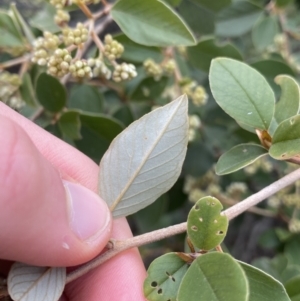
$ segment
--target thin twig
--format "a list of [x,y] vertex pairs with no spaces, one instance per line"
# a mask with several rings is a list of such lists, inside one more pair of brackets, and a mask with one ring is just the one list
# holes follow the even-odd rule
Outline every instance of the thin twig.
[[[248,211],[255,214],[267,217],[276,217],[276,213],[269,210],[260,208],[255,206],[251,207],[246,210]],[[219,194],[215,196],[217,198],[224,204],[228,205],[233,206],[239,203],[239,201],[236,201],[223,196],[220,194]]]
[[31,56],[30,54],[27,54],[21,57],[16,58],[0,64],[0,70],[3,69],[4,69],[17,65],[21,64],[29,60],[30,60]]
[[84,2],[78,1],[78,4],[77,4],[79,8],[80,8],[87,18],[92,19],[93,19],[93,15],[89,8],[88,7]]
[[[154,231],[121,241],[113,241],[113,247],[86,264],[71,272],[67,275],[66,284],[78,278],[115,256],[119,253],[134,247],[138,247],[147,244],[178,234],[185,232],[187,227],[187,222]],[[298,169],[276,181],[263,189],[224,211],[222,214],[227,216],[229,220],[230,220],[256,205],[262,201],[275,194],[282,189],[292,184],[296,181],[300,179],[300,169]]]
[[38,108],[29,118],[29,120],[34,121],[44,112],[44,108],[42,107]]

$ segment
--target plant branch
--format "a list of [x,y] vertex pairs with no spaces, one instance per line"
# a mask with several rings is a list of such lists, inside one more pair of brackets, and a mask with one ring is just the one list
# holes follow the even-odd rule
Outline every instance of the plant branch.
[[0,70],[3,69],[4,69],[17,65],[21,64],[28,61],[29,59],[30,61],[31,55],[27,54],[21,57],[16,58],[0,64]]
[[227,216],[229,220],[230,220],[247,210],[251,207],[256,205],[262,201],[273,195],[282,189],[290,185],[291,185],[296,181],[300,179],[300,169],[297,169],[289,174],[274,182],[268,186],[264,188],[258,192],[250,196],[241,202],[240,202],[224,211],[223,214]]
[[[174,235],[182,233],[186,231],[187,223],[183,223],[154,231],[121,241],[111,240],[112,246],[108,248],[105,252],[86,264],[71,272],[67,275],[66,284],[80,277],[118,254],[133,247],[137,247],[157,241],[161,240]],[[300,169],[298,169],[276,181],[263,189],[242,201],[222,212],[223,215],[227,216],[230,221],[232,219],[276,193],[282,189],[292,184],[296,181],[300,179]]]
[[[276,213],[269,210],[268,210],[253,206],[253,207],[248,208],[247,211],[248,211],[255,214],[268,217],[275,217],[276,215]],[[221,202],[222,203],[228,205],[233,206],[241,202],[230,199],[221,195],[222,194],[219,194],[214,197],[218,198]]]

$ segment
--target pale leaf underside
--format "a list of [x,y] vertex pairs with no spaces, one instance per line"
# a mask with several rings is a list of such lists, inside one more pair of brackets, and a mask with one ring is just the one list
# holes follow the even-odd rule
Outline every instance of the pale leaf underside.
[[188,101],[186,96],[181,96],[176,100],[165,106],[155,110],[133,123],[124,131],[114,139],[109,148],[103,157],[100,163],[99,184],[99,194],[107,203],[115,217],[126,216],[135,212],[149,205],[153,202],[162,194],[171,188],[179,176],[185,156],[187,147],[187,140],[188,120],[187,109]]

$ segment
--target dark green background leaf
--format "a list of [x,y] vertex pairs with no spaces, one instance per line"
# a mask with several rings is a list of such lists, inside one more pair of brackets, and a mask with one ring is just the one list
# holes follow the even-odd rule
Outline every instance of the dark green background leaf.
[[258,20],[254,26],[252,32],[252,36],[253,42],[255,46],[258,50],[263,50],[273,44],[274,38],[279,31],[279,29],[277,21],[274,16],[264,16]]
[[66,104],[66,97],[67,97],[65,89],[59,81],[59,80],[43,72],[38,78],[36,88],[36,92],[38,100],[43,107],[47,110],[54,113],[61,111]]
[[103,111],[103,107],[104,99],[102,94],[97,87],[90,86],[88,85],[83,84],[81,85],[77,85],[73,86],[70,93],[69,102],[69,107],[75,109],[79,109],[83,111],[95,113],[100,113]]
[[185,0],[181,2],[179,8],[178,6],[178,11],[180,14],[191,28],[195,34],[199,35],[206,34],[212,34],[215,29],[215,13],[208,9],[198,3],[194,2],[191,0]]
[[123,129],[123,125],[117,120],[113,118],[106,116],[102,114],[97,114],[81,112],[80,115],[80,120],[82,125],[81,130],[82,139],[75,141],[77,148],[94,160],[94,161],[98,163],[109,146],[111,142]]
[[159,48],[155,47],[147,47],[143,45],[136,43],[128,38],[125,34],[120,34],[116,36],[114,36],[114,40],[115,39],[124,46],[124,51],[122,55],[122,59],[138,63],[143,63],[146,59],[151,58],[155,61],[159,62],[163,60],[163,56]]
[[234,45],[227,43],[218,44],[214,38],[206,38],[199,41],[199,43],[195,46],[187,48],[188,57],[193,66],[205,71],[208,72],[210,66],[211,60],[219,56],[233,58],[233,59],[242,60],[242,56],[238,49]]
[[59,119],[58,124],[62,133],[67,137],[74,140],[82,138],[80,132],[81,125],[80,120],[80,113],[76,111],[67,111],[62,114]]
[[235,37],[240,36],[250,31],[252,27],[256,21],[261,15],[263,11],[262,8],[254,4],[249,1],[234,1],[231,5],[220,12],[217,19],[216,28],[216,35],[223,37]]

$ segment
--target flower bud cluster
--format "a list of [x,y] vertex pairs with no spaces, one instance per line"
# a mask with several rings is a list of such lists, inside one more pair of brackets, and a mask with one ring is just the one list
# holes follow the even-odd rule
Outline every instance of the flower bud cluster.
[[19,87],[22,83],[22,81],[19,75],[10,73],[11,72],[4,71],[2,72],[0,72],[0,81],[1,85],[5,84],[6,85],[11,85],[17,87]]
[[55,24],[61,27],[63,27],[67,25],[67,24],[70,20],[70,14],[66,11],[61,9],[57,9],[55,16],[54,15],[54,20]]
[[92,68],[93,77],[98,77],[102,76],[106,78],[106,79],[110,79],[112,74],[111,70],[107,67],[103,61],[104,60],[98,59],[100,58],[96,59],[91,58],[87,60],[88,65]]
[[210,195],[215,196],[221,193],[222,191],[221,187],[219,185],[212,183],[210,184],[209,184],[206,190],[207,195]]
[[184,193],[188,194],[188,197],[191,202],[195,202],[202,197],[209,195],[215,195],[215,196],[222,192],[222,190],[219,184],[218,185],[219,179],[214,173],[211,169],[205,175],[199,178],[197,178],[190,176],[189,175],[185,177],[185,180],[183,189]]
[[166,61],[162,66],[164,72],[168,75],[172,75],[174,72],[176,68],[176,63],[174,59],[170,59]]
[[189,124],[188,137],[188,141],[190,141],[190,142],[195,140],[197,135],[197,132],[201,126],[201,122],[200,118],[196,115],[189,115]]
[[161,78],[163,74],[163,70],[161,66],[154,61],[154,60],[150,58],[146,60],[145,60],[143,64],[145,70],[147,74],[147,75],[152,76],[157,82]]
[[54,6],[55,8],[60,9],[64,8],[66,6],[70,5],[72,1],[68,0],[50,0],[50,4]]
[[270,196],[272,197],[268,198],[267,204],[268,202],[268,206],[272,207],[270,208],[278,209],[280,207],[281,203],[280,199],[277,195],[273,195],[275,196]]
[[283,204],[289,207],[291,206],[295,206],[300,209],[300,199],[298,194],[294,193],[290,194],[286,194],[282,196],[282,200]]
[[88,30],[83,24],[79,22],[77,24],[75,29],[69,28],[65,28],[62,30],[63,36],[63,40],[65,44],[65,45],[69,46],[70,45],[79,45],[85,42],[88,38]]
[[295,233],[300,233],[300,220],[294,218],[290,220],[289,224],[289,228],[290,232]]
[[199,85],[194,81],[193,81],[186,84],[181,87],[182,93],[188,94],[186,95],[189,97],[190,97],[194,105],[199,107],[205,105],[207,102],[208,96],[203,86]]
[[110,34],[109,34],[105,36],[104,41],[104,55],[111,61],[113,61],[120,57],[124,51],[124,49],[123,45],[118,42],[119,41],[114,40]]
[[37,38],[33,43],[33,49],[34,47],[33,53],[32,62],[42,66],[47,64],[51,54],[57,49],[60,43],[60,42],[59,38],[55,35],[47,31],[45,31],[42,37]]
[[72,58],[68,50],[66,49],[56,49],[53,54],[53,55],[50,56],[47,66],[48,66],[47,72],[51,75],[57,77],[62,77],[67,74],[69,73],[70,64],[72,60]]
[[234,182],[232,183],[226,187],[226,192],[231,198],[239,200],[237,199],[239,199],[243,196],[242,195],[246,193],[248,189],[246,184],[242,182]]
[[21,56],[25,53],[28,52],[28,47],[26,45],[23,45],[19,46],[9,46],[3,47],[1,46],[0,52],[5,53],[7,53],[13,57],[16,57]]
[[69,70],[74,78],[92,78],[93,76],[92,70],[90,66],[88,64],[86,60],[78,60],[72,63],[71,64]]
[[271,172],[273,169],[273,167],[271,163],[267,158],[263,157],[257,160],[253,163],[252,164],[245,167],[244,170],[246,174],[251,175],[255,174],[259,169],[267,173]]
[[137,76],[137,74],[135,66],[132,64],[128,64],[124,62],[122,64],[115,66],[115,68],[113,72],[112,78],[115,82],[119,82],[127,80],[130,80]]
[[204,197],[207,196],[206,192],[204,191],[199,188],[195,188],[191,190],[188,196],[188,200],[193,203],[196,203],[199,199]]
[[9,106],[15,109],[18,109],[22,107],[24,103],[23,102],[17,95],[16,91],[17,92],[22,82],[20,77],[18,76],[20,75],[10,73],[6,71],[2,71],[4,72],[0,72],[0,100],[7,104]]

